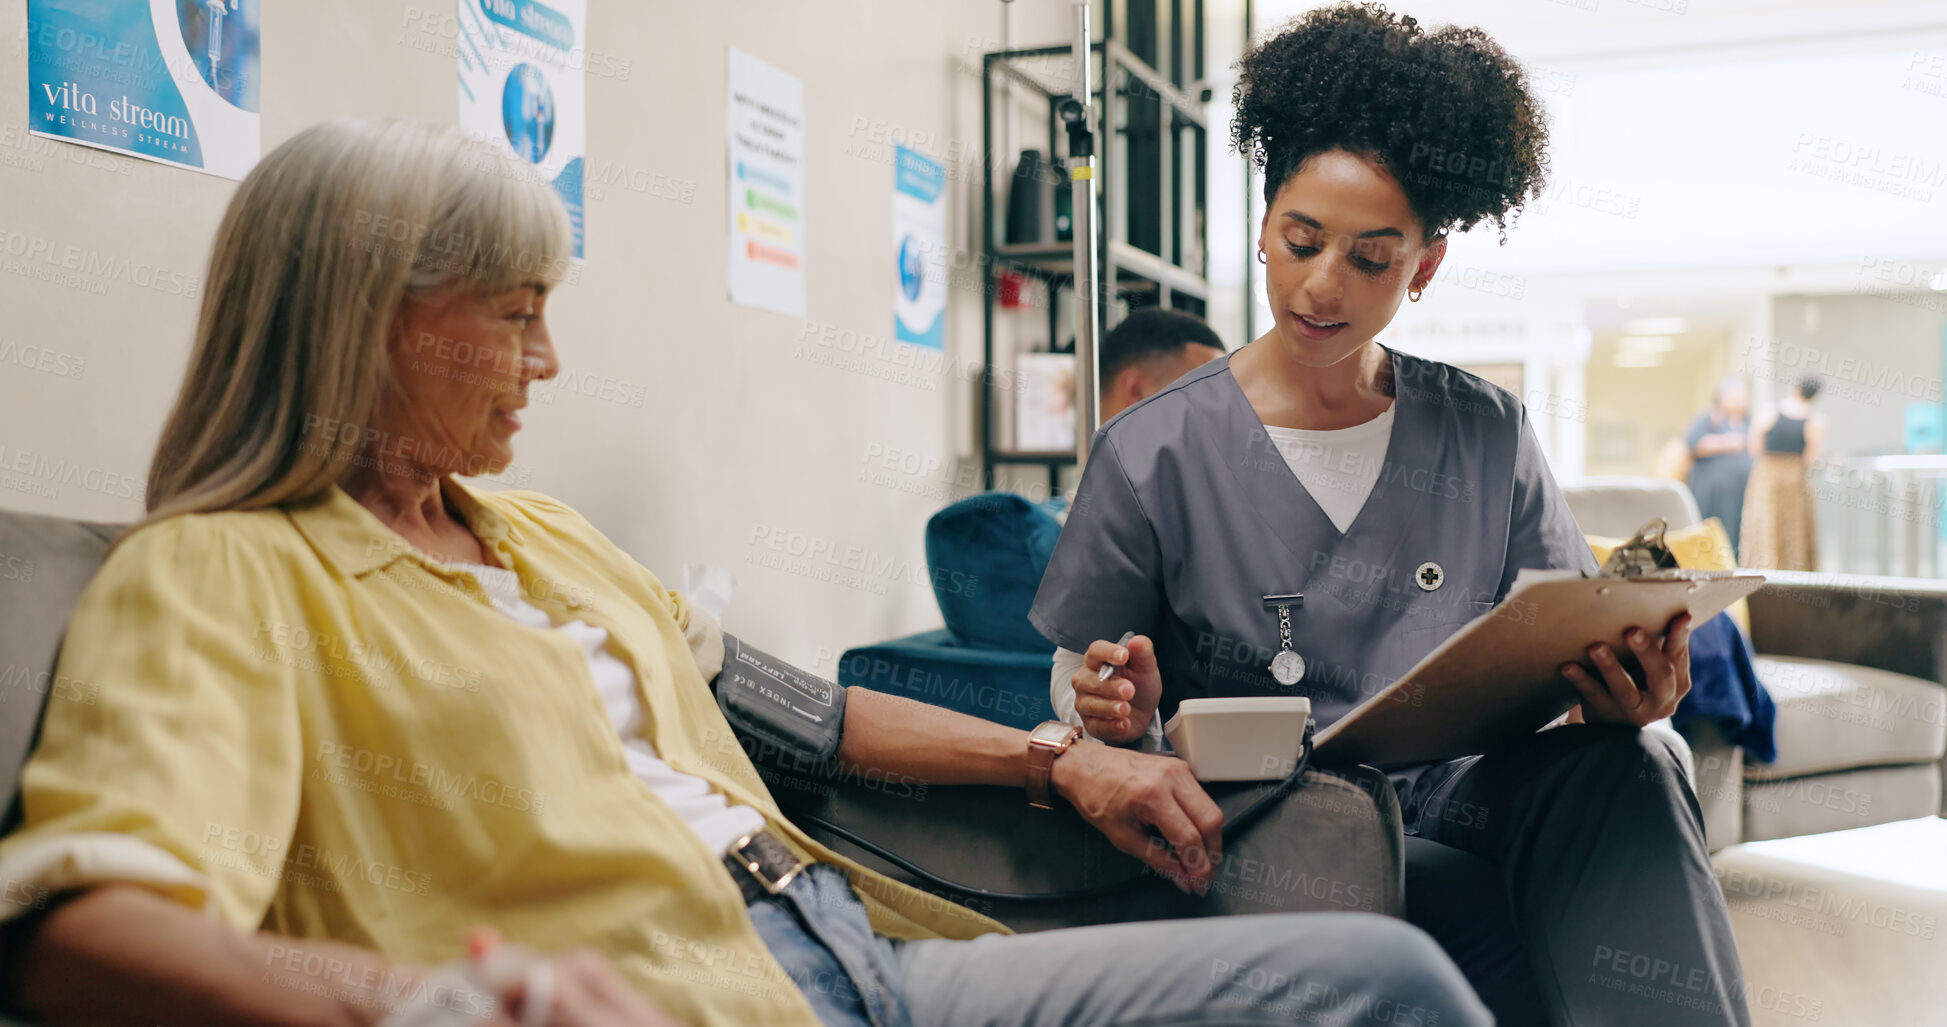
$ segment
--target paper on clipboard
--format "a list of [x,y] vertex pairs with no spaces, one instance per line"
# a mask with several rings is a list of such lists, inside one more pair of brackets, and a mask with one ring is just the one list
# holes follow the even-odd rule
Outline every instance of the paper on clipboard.
[[1587,646],[1603,640],[1627,653],[1622,634],[1632,626],[1655,631],[1686,610],[1698,624],[1754,591],[1765,581],[1763,575],[1728,572],[1672,572],[1645,578],[1585,577],[1573,570],[1522,570],[1504,601],[1454,634],[1399,679],[1317,734],[1315,757],[1321,764],[1393,766],[1478,754],[1541,728],[1579,702],[1579,693],[1558,673],[1561,664],[1578,661],[1588,667]]

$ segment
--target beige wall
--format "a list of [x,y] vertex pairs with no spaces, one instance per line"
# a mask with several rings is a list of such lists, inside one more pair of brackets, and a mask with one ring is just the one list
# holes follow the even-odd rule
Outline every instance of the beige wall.
[[1779,296],[1773,304],[1773,338],[1747,341],[1746,364],[1752,371],[1754,406],[1761,406],[1786,393],[1791,383],[1806,374],[1818,375],[1825,384],[1815,403],[1829,421],[1825,452],[1834,457],[1904,452],[1904,408],[1914,402],[1942,402],[1943,346],[1947,344],[1947,293],[1908,290],[1876,295]]
[[1695,332],[1676,336],[1676,347],[1667,354],[1664,363],[1654,368],[1618,367],[1614,364],[1620,333],[1601,333],[1594,337],[1587,374],[1588,423],[1586,471],[1590,475],[1643,475],[1653,473],[1660,450],[1670,439],[1681,438],[1693,418],[1709,405],[1711,390],[1727,374],[1729,343],[1721,333]]
[[[976,181],[980,142],[977,49],[999,41],[1001,5],[990,0],[951,4],[872,0],[840,4],[768,0],[699,4],[591,0],[590,41],[613,75],[588,75],[590,177],[618,179],[587,197],[587,263],[579,284],[564,288],[549,308],[567,379],[537,393],[510,477],[566,500],[674,586],[686,561],[726,565],[740,579],[730,627],[782,656],[829,671],[844,647],[938,624],[921,545],[924,520],[955,490],[955,459],[971,445],[969,375],[898,359],[900,346],[853,355],[817,342],[827,331],[884,340],[891,330],[891,139],[924,134],[916,147],[957,165],[948,203],[954,244],[977,242]],[[210,237],[233,182],[26,136],[24,6],[14,3],[0,17],[0,251],[17,242],[131,267],[128,273],[56,283],[0,268],[0,470],[0,507],[100,519],[131,519],[142,508],[135,492],[186,361],[197,306],[187,287],[204,279]],[[451,45],[406,5],[372,0],[311,4],[264,3],[263,145],[271,148],[313,122],[346,112],[451,121],[457,108]],[[725,298],[725,47],[734,44],[806,82],[808,320],[734,307]],[[949,360],[979,359],[980,296],[962,281],[949,295]],[[1015,15],[1019,43],[1062,42],[1068,4],[1023,0]],[[643,386],[641,407],[580,394]],[[764,539],[782,538],[801,555],[770,551]]]

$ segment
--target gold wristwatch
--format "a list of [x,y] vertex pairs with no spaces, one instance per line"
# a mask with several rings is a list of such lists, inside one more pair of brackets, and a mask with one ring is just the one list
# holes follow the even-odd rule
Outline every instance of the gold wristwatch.
[[1051,720],[1042,723],[1031,731],[1028,741],[1026,792],[1031,806],[1043,809],[1052,809],[1051,781],[1053,761],[1083,736],[1082,728],[1060,721]]

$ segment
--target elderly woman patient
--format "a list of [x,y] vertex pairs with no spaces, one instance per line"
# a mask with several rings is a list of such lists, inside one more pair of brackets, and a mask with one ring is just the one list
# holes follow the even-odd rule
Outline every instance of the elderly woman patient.
[[[1282,1023],[1396,1014],[1443,1027],[1489,1022],[1484,1008],[1431,940],[1404,922],[1355,913],[1250,916],[1009,936],[998,924],[874,874],[820,846],[784,818],[740,747],[703,744],[727,731],[709,686],[723,657],[718,629],[565,505],[534,493],[477,493],[453,477],[506,469],[531,384],[559,370],[545,308],[566,267],[567,218],[547,185],[453,130],[347,118],[307,129],[269,155],[240,186],[218,231],[190,368],[156,450],[145,522],[121,540],[82,599],[65,640],[59,673],[95,686],[97,705],[53,700],[23,785],[25,826],[0,845],[0,875],[58,895],[45,911],[13,909],[0,964],[8,1008],[41,1023],[287,1024],[456,1022],[591,1025]],[[840,758],[941,783],[1021,784],[1028,773],[1026,734],[856,689],[846,710]],[[1215,839],[1215,825],[1161,824],[1175,851],[1147,846],[1142,814],[1118,804],[1129,783],[1193,783],[1167,758],[1089,745],[1054,764],[1053,788],[1161,870],[1199,879],[1174,861]]]

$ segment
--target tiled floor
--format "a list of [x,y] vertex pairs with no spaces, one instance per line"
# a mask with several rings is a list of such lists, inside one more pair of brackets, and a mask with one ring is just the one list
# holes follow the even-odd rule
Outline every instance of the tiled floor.
[[1854,1027],[1947,1027],[1947,819],[1929,818],[1829,834],[1734,846],[1715,856],[1746,974],[1755,1027]]

